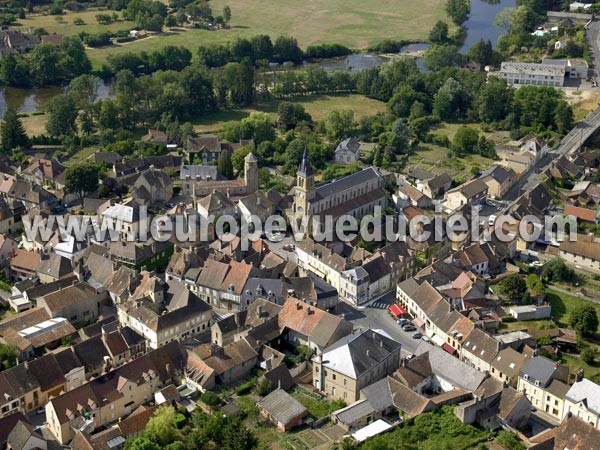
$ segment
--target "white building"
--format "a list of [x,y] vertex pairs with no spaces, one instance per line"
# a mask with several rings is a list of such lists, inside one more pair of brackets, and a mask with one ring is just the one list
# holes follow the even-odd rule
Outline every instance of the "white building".
[[501,62],[500,77],[505,79],[509,85],[530,85],[547,86],[562,87],[564,84],[565,71],[563,66],[559,66],[552,64],[526,63],[517,62]]
[[583,378],[572,385],[565,397],[564,404],[563,417],[566,417],[569,413],[591,424],[597,428],[600,428],[600,386],[587,379]]

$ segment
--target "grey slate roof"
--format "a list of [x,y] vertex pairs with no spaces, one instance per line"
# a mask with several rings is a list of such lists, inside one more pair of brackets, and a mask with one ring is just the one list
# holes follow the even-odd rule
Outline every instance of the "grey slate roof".
[[316,187],[316,199],[319,200],[344,191],[367,181],[378,179],[379,175],[373,167],[369,167],[359,172],[322,184]]
[[520,377],[525,377],[526,374],[529,381],[533,383],[537,380],[542,388],[549,385],[553,378],[554,373],[556,369],[556,363],[549,359],[543,357],[537,356],[528,361],[520,373]]
[[257,403],[258,405],[267,412],[280,423],[286,424],[296,417],[307,412],[307,408],[303,406],[300,402],[281,389],[276,389]]

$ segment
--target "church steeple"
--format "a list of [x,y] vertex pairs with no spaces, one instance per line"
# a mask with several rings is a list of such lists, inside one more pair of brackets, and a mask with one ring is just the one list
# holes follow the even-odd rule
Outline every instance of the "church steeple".
[[304,153],[297,172],[298,176],[308,177],[313,175],[313,173],[311,165],[309,160],[308,151],[307,145],[305,143]]
[[315,197],[316,193],[314,179],[314,174],[309,159],[307,146],[305,146],[304,153],[297,172],[297,181],[295,197],[295,212],[297,217],[307,214],[310,214],[310,201]]

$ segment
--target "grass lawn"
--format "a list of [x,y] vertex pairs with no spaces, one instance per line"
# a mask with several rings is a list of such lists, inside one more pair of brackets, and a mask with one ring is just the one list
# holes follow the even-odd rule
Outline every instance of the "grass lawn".
[[297,386],[289,393],[297,400],[307,408],[310,415],[317,419],[324,417],[333,411],[342,408],[341,403],[338,405],[332,405],[332,402],[320,397],[317,393],[310,392],[303,388]]
[[63,164],[68,167],[71,167],[83,162],[92,157],[93,154],[97,152],[103,150],[99,147],[91,146],[93,147],[86,147],[82,149],[69,158],[64,160]]
[[20,117],[23,124],[29,137],[39,135],[46,133],[45,127],[46,121],[46,114],[38,114],[36,115],[32,115]]
[[[598,315],[600,318],[600,304],[587,301],[583,299],[558,292],[551,289],[546,289],[546,299],[552,307],[552,315],[556,322],[566,325],[568,325],[570,315],[573,310],[584,304],[590,304],[595,308]],[[600,328],[596,331],[600,331]]]
[[[121,20],[107,25],[98,24],[95,18],[96,15],[101,13],[110,15],[114,11],[108,10],[91,9],[86,11],[76,12],[68,11],[61,16],[36,14],[28,15],[26,19],[19,19],[17,23],[26,31],[29,27],[36,28],[44,28],[49,34],[59,34],[67,36],[79,34],[83,31],[88,33],[115,32],[121,30],[130,30],[134,27],[133,22]],[[73,22],[75,18],[81,18],[86,23],[83,25],[75,25]],[[57,22],[56,17],[61,17],[63,21]]]
[[[318,95],[298,97],[287,101],[302,104],[306,110],[314,120],[323,120],[332,109],[349,108],[353,110],[355,121],[362,117],[385,111],[386,105],[382,102],[368,98],[359,94],[341,94],[339,95]],[[255,111],[258,111],[270,113],[275,120],[277,117],[278,100],[273,102],[258,104],[253,107],[218,111],[194,120],[192,120],[195,130],[201,133],[220,131],[228,121],[236,120],[240,120]]]
[[420,143],[414,154],[409,157],[408,163],[405,168],[406,172],[416,166],[437,174],[446,173],[452,177],[462,176],[471,177],[471,168],[475,166],[481,169],[487,168],[495,162],[491,159],[485,158],[479,155],[468,155],[458,158],[447,158],[448,149],[434,144]]
[[[89,56],[94,62],[95,67],[99,67],[109,54],[130,51],[147,51],[170,45],[184,46],[193,51],[201,44],[220,43],[231,41],[239,37],[250,37],[260,34],[269,34],[273,40],[282,35],[295,36],[303,48],[314,43],[338,43],[354,48],[363,48],[387,38],[398,39],[424,40],[435,23],[439,20],[449,21],[445,12],[443,0],[424,0],[420,3],[407,0],[383,0],[368,3],[360,0],[309,0],[302,2],[288,0],[212,0],[211,6],[215,15],[219,14],[225,5],[230,5],[232,12],[231,28],[222,30],[183,29],[161,35],[157,38],[140,40],[123,46],[89,50]],[[70,25],[74,17],[81,16],[93,31],[92,25],[97,25],[93,13],[71,13],[64,18]],[[116,29],[127,27],[127,23],[118,23],[110,26]],[[77,33],[70,26],[62,33]],[[57,28],[57,24],[49,24],[51,30]]]

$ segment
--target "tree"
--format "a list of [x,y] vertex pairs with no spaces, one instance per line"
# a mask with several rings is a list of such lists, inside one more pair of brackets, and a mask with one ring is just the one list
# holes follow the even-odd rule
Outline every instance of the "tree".
[[235,150],[231,156],[231,161],[233,168],[234,172],[238,174],[243,171],[245,159],[248,154],[252,152],[254,146],[250,145],[246,145]]
[[218,406],[221,404],[221,400],[219,396],[215,393],[211,391],[207,391],[202,394],[200,398],[202,402],[209,406],[214,407]]
[[341,109],[334,109],[328,113],[325,123],[326,131],[328,136],[333,139],[338,139],[348,137],[352,132],[354,128],[354,114],[353,110],[346,108]]
[[446,11],[451,18],[454,23],[459,26],[463,24],[467,19],[470,13],[470,0],[448,0],[446,4]]
[[134,438],[127,441],[125,445],[125,450],[161,450],[161,447],[144,436],[139,436]]
[[223,429],[222,436],[222,445],[224,450],[250,450],[254,448],[256,444],[256,439],[251,431],[239,420],[230,420]]
[[452,67],[458,64],[461,59],[461,57],[456,46],[448,45],[434,45],[426,51],[424,55],[424,63],[427,69],[433,72],[436,72],[446,67]]
[[223,176],[228,179],[232,179],[234,174],[233,171],[233,166],[231,158],[231,154],[227,151],[223,151],[220,155],[218,161],[217,168],[219,173]]
[[573,270],[571,268],[567,267],[563,260],[559,258],[556,258],[548,262],[543,265],[541,271],[541,278],[544,282],[548,283],[564,281],[569,281],[573,278],[574,274]]
[[22,123],[18,116],[16,109],[13,107],[9,107],[6,111],[2,122],[0,125],[0,132],[1,144],[4,151],[10,151],[17,147],[23,148],[29,146],[29,139]]
[[273,386],[271,382],[266,378],[262,377],[257,384],[255,389],[257,394],[262,397],[267,395],[273,390]]
[[530,292],[537,297],[543,297],[545,294],[545,289],[540,277],[534,274],[532,274],[527,277],[526,282],[527,282],[527,286]]
[[596,351],[592,348],[588,347],[581,351],[580,356],[582,361],[589,365],[593,364],[595,360],[596,355]]
[[170,14],[165,18],[164,25],[170,29],[171,29],[177,25],[177,21],[176,17],[172,14]]
[[492,45],[491,40],[484,41],[482,38],[480,41],[472,45],[468,51],[467,55],[470,60],[475,62],[481,65],[481,67],[494,63],[494,51]]
[[47,116],[46,129],[48,133],[54,136],[64,136],[74,134],[77,132],[76,120],[78,113],[76,102],[74,96],[68,93],[67,94],[55,96],[48,103],[46,107]]
[[501,294],[513,301],[517,301],[521,303],[527,303],[528,297],[527,285],[525,281],[521,275],[517,274],[512,274],[502,279],[497,285],[496,285]]
[[177,433],[174,425],[174,421],[176,413],[175,409],[169,405],[158,407],[151,419],[147,422],[145,433],[152,441],[157,443],[162,447],[164,447],[175,439]]
[[298,63],[302,61],[304,56],[302,51],[300,48],[296,39],[291,37],[281,36],[275,40],[273,51],[273,57],[274,61],[283,63],[289,61],[294,63]]
[[598,328],[598,324],[599,324],[597,312],[593,305],[589,304],[583,304],[571,312],[570,319],[570,325],[579,333],[586,336],[591,336],[595,334]]
[[96,165],[87,163],[75,166],[67,169],[66,176],[66,190],[70,193],[76,194],[79,198],[83,205],[83,197],[88,193],[96,191],[98,188],[99,171]]
[[15,347],[5,344],[0,344],[0,370],[7,369],[13,367],[17,364],[18,353]]
[[429,37],[429,41],[434,44],[443,44],[448,42],[449,37],[448,30],[448,26],[446,22],[439,20],[434,26],[430,32]]
[[451,147],[454,152],[458,154],[470,154],[475,153],[477,145],[479,141],[479,134],[474,128],[463,126],[458,129],[453,139]]
[[223,13],[222,16],[226,24],[230,22],[232,13],[231,12],[231,8],[227,5],[225,5],[223,9]]

